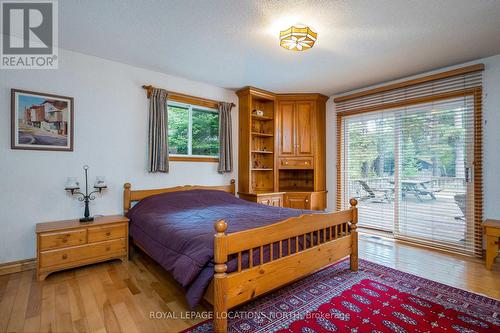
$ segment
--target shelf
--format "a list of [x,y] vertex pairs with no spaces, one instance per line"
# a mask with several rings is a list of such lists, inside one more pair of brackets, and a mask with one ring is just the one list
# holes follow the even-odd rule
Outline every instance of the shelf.
[[280,187],[279,190],[285,192],[313,192],[314,190],[314,188],[312,187]]
[[255,171],[272,171],[275,169],[269,168],[253,168],[250,170]]
[[269,151],[265,151],[253,150],[250,152],[254,153],[265,154],[272,154],[275,152]]
[[265,137],[272,137],[275,135],[271,134],[263,133],[255,132],[251,132],[252,136]]
[[258,120],[261,121],[270,121],[274,120],[274,118],[265,116],[262,116],[252,115],[252,119]]

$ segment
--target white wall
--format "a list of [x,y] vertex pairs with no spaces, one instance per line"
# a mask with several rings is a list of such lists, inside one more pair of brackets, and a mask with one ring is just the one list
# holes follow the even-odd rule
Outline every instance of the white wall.
[[[93,184],[96,175],[105,175],[110,188],[91,204],[91,214],[113,214],[122,212],[122,191],[124,182],[131,182],[134,188],[167,187],[186,184],[226,184],[237,175],[218,175],[216,163],[201,163],[171,162],[169,174],[150,174],[146,171],[147,149],[147,99],[141,85],[150,84],[173,91],[211,99],[238,103],[234,92],[207,84],[192,81],[73,52],[60,50],[59,70],[0,70],[0,228],[0,263],[35,257],[35,224],[40,222],[80,217],[83,212],[82,205],[63,190],[67,176],[77,176],[82,180],[82,166],[87,163],[90,167],[90,180]],[[10,88],[22,89],[75,97],[75,137],[74,152],[46,152],[10,150]],[[237,110],[233,109],[233,140],[237,145]],[[237,149],[234,149],[233,161],[237,171]]]
[[[485,63],[485,70],[483,74],[483,107],[484,129],[484,143],[483,147],[484,151],[483,169],[484,175],[484,198],[485,204],[484,217],[500,219],[500,172],[497,170],[500,166],[500,55],[499,55],[455,66],[444,68],[431,72],[423,74],[364,88],[357,91],[373,88],[382,85],[393,83],[431,74],[436,72],[440,72],[477,63]],[[333,102],[334,95],[329,101],[327,117],[327,187],[329,191],[329,199],[328,205],[329,209],[335,209],[336,187],[336,125],[335,108]]]

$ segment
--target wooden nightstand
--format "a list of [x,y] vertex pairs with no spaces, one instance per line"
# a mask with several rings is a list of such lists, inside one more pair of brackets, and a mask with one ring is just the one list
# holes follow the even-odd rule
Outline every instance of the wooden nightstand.
[[43,280],[51,273],[62,270],[114,259],[120,259],[124,261],[128,259],[128,219],[122,215],[95,217],[95,221],[88,223],[82,223],[77,220],[70,220],[36,224],[37,248],[37,272],[38,280]]
[[283,192],[256,193],[250,193],[238,192],[239,197],[244,200],[258,203],[270,206],[283,207],[283,197],[285,193]]
[[500,248],[499,242],[500,234],[500,220],[495,220],[489,219],[484,222],[483,226],[485,231],[486,237],[486,269],[491,270],[496,257],[498,256],[498,252]]

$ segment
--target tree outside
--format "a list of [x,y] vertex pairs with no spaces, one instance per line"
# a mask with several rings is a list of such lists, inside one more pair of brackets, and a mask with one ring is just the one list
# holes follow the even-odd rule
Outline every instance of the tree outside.
[[[217,156],[219,151],[219,118],[218,113],[204,110],[199,110],[193,107],[192,112],[192,155]],[[189,108],[169,105],[168,110],[169,154],[188,155],[189,151],[189,119]]]
[[[459,164],[463,164],[463,159],[465,152],[464,141],[465,129],[460,117],[456,117],[462,113],[455,109],[434,111],[426,109],[420,112],[409,114],[402,113],[381,119],[376,119],[353,121],[349,122],[348,145],[349,162],[348,171],[351,179],[382,177],[391,177],[394,173],[394,147],[396,138],[399,137],[401,168],[400,170],[403,178],[421,177],[464,177]],[[395,136],[395,131],[399,131],[399,136]]]

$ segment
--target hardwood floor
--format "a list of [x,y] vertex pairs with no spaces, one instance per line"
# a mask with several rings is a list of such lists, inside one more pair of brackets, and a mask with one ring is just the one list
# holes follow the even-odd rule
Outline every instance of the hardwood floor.
[[[52,274],[44,282],[37,282],[34,270],[0,276],[0,332],[177,332],[205,319],[202,318],[188,318],[184,312],[189,310],[181,290],[169,274],[147,257],[140,253],[136,253],[131,261],[124,263],[120,261],[98,264],[68,271]],[[359,249],[361,258],[460,288],[500,299],[500,264],[498,259],[493,271],[486,270],[482,262],[467,259],[374,237],[362,234]],[[175,313],[176,318],[150,319],[150,312],[166,313],[171,311]],[[203,315],[206,308],[200,305],[190,317]]]
[[500,258],[497,259],[492,271],[486,270],[484,261],[446,253],[412,245],[401,242],[395,242],[392,240],[364,234],[360,238],[360,242],[359,249],[361,258],[389,267],[393,268],[435,281],[500,300]]

